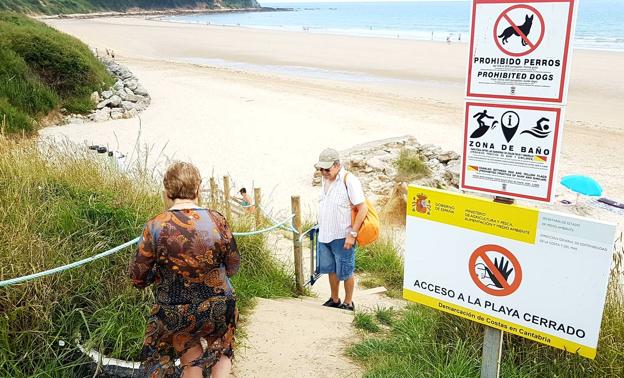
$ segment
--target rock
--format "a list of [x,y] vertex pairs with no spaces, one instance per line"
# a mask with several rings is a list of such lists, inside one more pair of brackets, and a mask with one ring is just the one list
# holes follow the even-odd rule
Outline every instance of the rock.
[[122,101],[122,103],[121,104],[124,110],[127,111],[135,109],[135,104],[129,101]]
[[124,87],[124,91],[125,91],[127,95],[134,95],[134,93],[130,88],[126,87],[125,89]]
[[351,161],[351,169],[358,169],[365,168],[366,166],[366,164],[364,160],[360,158],[353,158]]
[[138,84],[136,88],[131,88],[134,92],[137,95],[144,96],[148,96],[148,93],[142,85]]
[[136,80],[127,80],[125,83],[127,88],[128,88],[133,91],[138,88],[138,84]]
[[136,109],[132,109],[123,113],[123,118],[132,118],[138,116],[138,111]]
[[122,99],[121,97],[117,95],[113,95],[109,100],[109,105],[113,107],[117,107],[121,105],[122,101]]
[[372,159],[368,159],[366,163],[368,167],[373,168],[373,169],[383,171],[384,167],[385,169],[385,165],[384,163],[381,159],[377,158],[370,158]]
[[102,97],[105,99],[107,99],[113,96],[113,91],[109,90],[105,91],[102,92]]
[[458,187],[459,185],[459,178],[461,170],[461,160],[451,160],[446,167],[446,180],[450,182],[452,186]]
[[144,99],[144,97],[136,95],[137,94],[129,94],[126,96],[126,100],[129,101],[134,102],[138,102]]
[[96,108],[99,109],[101,109],[105,107],[110,103],[110,99],[106,99],[97,104]]
[[438,155],[437,158],[440,162],[445,164],[452,160],[458,159],[460,156],[456,152],[452,151],[447,151]]
[[114,109],[113,108],[110,115],[111,119],[115,120],[123,118],[124,114],[124,112],[122,109],[118,108]]
[[108,120],[110,117],[110,108],[106,107],[103,108],[95,112],[93,120],[96,122],[100,122]]
[[96,91],[91,94],[90,99],[93,104],[97,104],[101,101],[99,93]]
[[124,89],[124,84],[122,80],[116,80],[118,81],[114,84],[113,89],[116,91],[120,91]]

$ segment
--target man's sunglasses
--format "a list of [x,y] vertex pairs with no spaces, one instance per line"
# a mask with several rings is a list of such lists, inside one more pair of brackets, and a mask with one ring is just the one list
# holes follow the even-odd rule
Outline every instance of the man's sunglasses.
[[319,168],[319,171],[324,172],[329,172],[331,168],[327,169],[323,168]]

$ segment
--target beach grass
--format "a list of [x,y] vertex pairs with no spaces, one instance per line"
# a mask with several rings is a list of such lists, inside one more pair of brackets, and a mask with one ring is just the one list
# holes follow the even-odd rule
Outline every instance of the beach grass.
[[388,291],[388,295],[399,298],[402,294],[403,280],[403,259],[398,255],[392,240],[383,238],[367,246],[356,248],[356,272],[363,273],[363,276],[360,282],[363,286],[368,287],[384,286]]
[[[365,377],[480,377],[481,351],[483,340],[483,325],[418,304],[411,304],[390,314],[381,314],[379,308],[374,315],[361,315],[356,327],[365,330],[373,330],[380,324],[391,326],[388,332],[370,332],[363,340],[349,347],[348,354],[365,368]],[[621,287],[621,267],[618,263],[624,255],[624,249],[620,249],[616,255],[616,261],[609,286],[596,359],[591,360],[510,334],[504,334],[501,377],[624,377],[624,302]],[[402,277],[402,265],[398,257],[393,258],[389,256],[391,249],[396,257],[399,253],[388,240],[380,240],[380,247],[374,244],[360,251],[356,261],[360,272],[374,276],[378,281],[390,286],[397,282],[402,286],[402,280],[397,281],[397,277]]]
[[75,38],[60,32],[42,23],[18,14],[0,11],[0,121],[4,126],[4,133],[33,133],[42,119],[63,109],[71,113],[87,113],[95,107],[90,98],[91,93],[110,87],[113,83],[112,77],[84,43]]
[[393,163],[398,172],[397,179],[399,180],[408,182],[417,179],[429,176],[430,174],[430,170],[424,162],[422,157],[415,151],[404,148],[400,150],[398,158]]
[[[9,138],[0,135],[0,252],[0,281],[60,266],[91,256],[135,238],[147,220],[162,210],[159,186],[153,177],[136,176],[148,171],[142,167],[129,167],[129,172],[122,173],[92,156],[87,149],[71,144],[42,142],[21,138]],[[0,377],[51,376],[93,376],[88,360],[78,349],[78,344],[95,349],[110,357],[138,361],[145,324],[153,298],[151,290],[135,290],[127,277],[127,268],[134,254],[134,247],[75,269],[0,289]],[[253,297],[294,297],[294,280],[291,273],[272,258],[262,235],[251,237],[237,237],[242,259],[241,270],[233,279],[241,313],[247,313],[253,304]],[[232,226],[235,231],[250,230],[250,222],[233,220]]]

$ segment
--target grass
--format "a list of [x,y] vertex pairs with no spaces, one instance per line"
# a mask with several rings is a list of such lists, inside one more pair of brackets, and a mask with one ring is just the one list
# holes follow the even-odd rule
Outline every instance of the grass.
[[[48,269],[82,259],[135,238],[147,220],[162,210],[158,186],[148,177],[138,176],[134,169],[130,175],[124,175],[90,158],[86,149],[80,150],[74,145],[44,144],[26,139],[10,139],[0,135],[0,261],[0,281]],[[115,358],[138,360],[146,320],[153,298],[150,290],[138,291],[131,286],[126,272],[135,248],[129,248],[114,255],[62,273],[0,289],[0,377],[44,377],[93,376],[85,358],[76,347],[77,342]],[[262,236],[237,238],[242,258],[241,270],[233,280],[242,314],[253,306],[253,297],[285,297],[294,295],[293,276],[272,258]],[[248,221],[232,222],[236,231],[248,229]]]
[[[69,1],[65,0],[49,0],[45,1],[33,0],[0,0],[0,10],[10,10],[24,13],[47,14],[80,13],[86,13],[98,11],[125,11],[132,8],[151,9],[169,9],[181,7],[186,7],[190,8],[194,7],[213,6],[214,1],[210,0],[73,0]],[[222,4],[226,7],[237,8],[258,6],[257,2],[253,0],[223,0]]]
[[397,178],[398,180],[407,182],[429,176],[430,174],[430,169],[426,166],[421,157],[416,151],[408,149],[401,149],[398,158],[393,163],[398,172]]
[[357,312],[354,317],[353,323],[356,328],[364,330],[369,332],[376,333],[380,331],[380,327],[376,323],[374,318],[372,314],[364,312]]
[[384,286],[388,291],[388,295],[395,297],[402,297],[403,277],[403,262],[397,252],[391,239],[381,239],[365,247],[357,247],[356,252],[356,271],[365,274],[360,283],[365,287],[371,287]]
[[[476,323],[417,304],[411,304],[399,311],[377,309],[374,319],[372,314],[356,315],[356,327],[370,332],[367,338],[349,348],[348,354],[366,368],[364,377],[479,377],[484,327]],[[522,378],[543,377],[624,377],[624,301],[621,286],[621,269],[620,260],[624,250],[619,250],[616,256],[616,266],[613,271],[606,301],[596,360],[591,360],[510,334],[504,334],[501,376]],[[356,261],[359,270],[373,279],[390,287],[398,282],[402,285],[402,265],[397,252],[388,240],[381,241],[359,251]],[[390,326],[389,331],[380,333],[372,330],[379,327],[377,323]]]

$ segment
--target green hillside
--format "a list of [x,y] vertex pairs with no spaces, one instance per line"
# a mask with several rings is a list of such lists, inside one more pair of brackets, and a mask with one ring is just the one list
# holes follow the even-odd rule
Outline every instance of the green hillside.
[[37,21],[12,13],[0,12],[0,124],[4,124],[4,132],[10,133],[21,132],[32,133],[36,128],[36,123],[51,112],[64,108],[69,112],[82,113],[90,111],[93,107],[90,100],[91,92],[112,86],[113,80],[104,67],[93,55],[87,46],[75,38],[57,31]]
[[[32,14],[55,14],[78,13],[86,13],[98,11],[124,11],[134,8],[148,9],[150,10],[180,8],[213,7],[215,0],[0,0],[0,10],[8,10]],[[234,8],[258,7],[256,0],[224,0],[220,2],[224,7]]]

